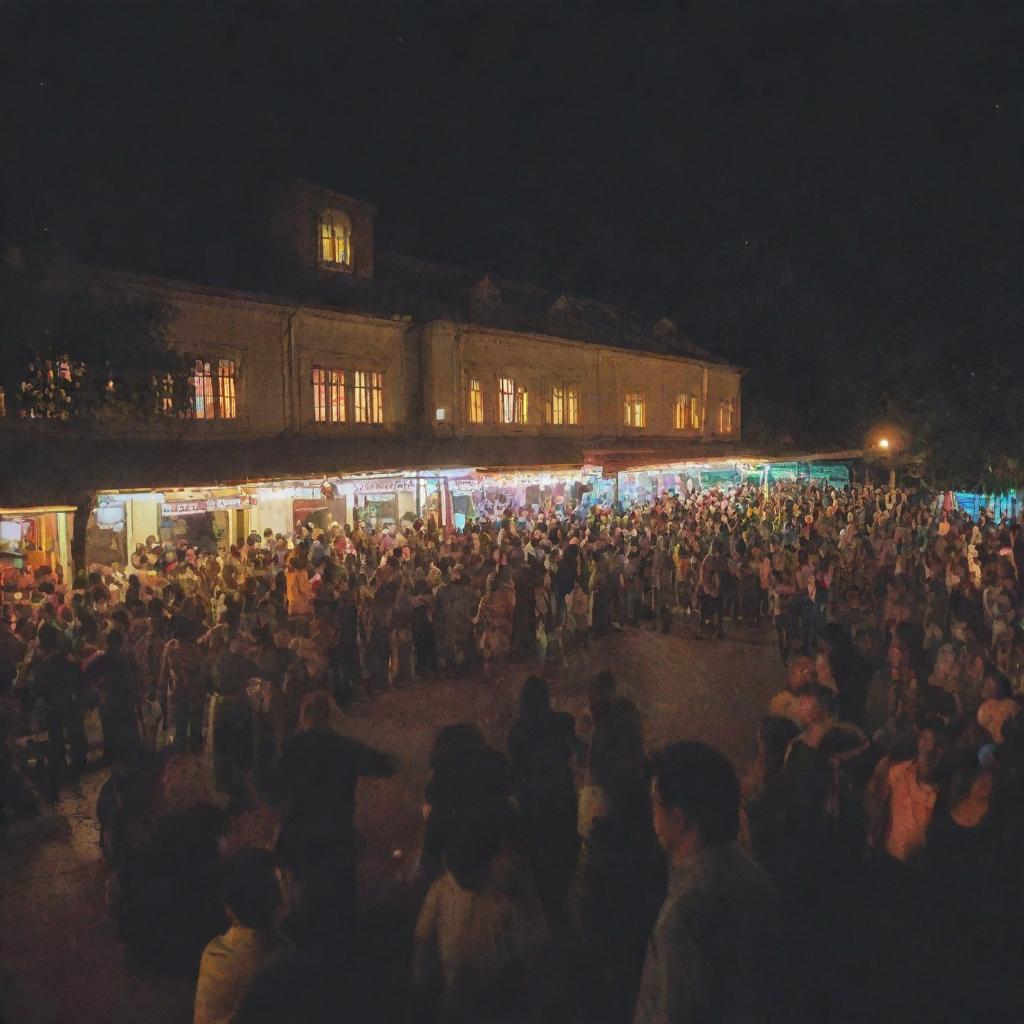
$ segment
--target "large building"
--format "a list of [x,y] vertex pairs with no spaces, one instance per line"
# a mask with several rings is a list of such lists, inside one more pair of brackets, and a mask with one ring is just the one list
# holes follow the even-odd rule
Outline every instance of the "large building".
[[586,483],[586,473],[616,483],[616,470],[721,457],[736,451],[741,425],[740,370],[690,342],[669,320],[646,321],[610,305],[396,256],[374,256],[374,208],[302,181],[275,188],[252,214],[259,227],[245,243],[255,257],[223,260],[210,272],[176,273],[143,258],[132,270],[65,261],[51,274],[52,288],[83,288],[107,301],[159,306],[168,345],[187,359],[187,409],[169,401],[149,416],[107,414],[87,420],[21,416],[9,396],[1,430],[0,515],[6,522],[0,553],[33,546],[66,563],[75,533],[81,562],[120,560],[144,537],[203,531],[226,543],[253,529],[284,531],[304,516],[349,521],[358,513],[387,522],[431,510],[443,520],[472,515],[491,489],[520,489],[524,501]]

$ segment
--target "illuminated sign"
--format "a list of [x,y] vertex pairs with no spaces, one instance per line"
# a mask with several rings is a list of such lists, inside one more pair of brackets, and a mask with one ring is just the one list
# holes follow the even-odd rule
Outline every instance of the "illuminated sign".
[[256,506],[258,500],[251,495],[229,497],[165,503],[161,503],[161,517],[171,518],[215,512],[248,508]]
[[351,484],[354,493],[363,495],[400,492],[415,492],[416,482],[415,478],[395,477],[385,478],[368,479],[345,482]]

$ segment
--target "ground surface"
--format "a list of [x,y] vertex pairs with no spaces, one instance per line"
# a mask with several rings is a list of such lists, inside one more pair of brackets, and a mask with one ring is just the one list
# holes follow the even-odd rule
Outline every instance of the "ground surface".
[[[99,857],[94,812],[96,794],[105,775],[97,770],[35,822],[10,824],[0,836],[0,992],[3,1024],[135,1024],[184,1024],[191,1020],[192,985],[186,982],[134,977],[125,969],[115,927],[104,906],[109,874]],[[756,724],[783,678],[778,654],[766,635],[739,627],[725,640],[698,641],[691,625],[680,619],[669,637],[648,629],[624,631],[598,641],[572,659],[566,676],[550,681],[554,706],[578,715],[585,706],[586,686],[598,670],[611,669],[617,676],[621,691],[642,709],[649,749],[677,739],[700,739],[724,749],[741,771],[753,754]],[[474,721],[500,749],[515,715],[515,695],[530,666],[513,664],[495,686],[473,679],[420,681],[355,707],[343,722],[342,730],[395,756],[400,768],[393,779],[360,783],[358,823],[366,842],[361,871],[362,904],[381,921],[393,920],[403,892],[397,880],[416,848],[428,754],[438,727],[456,721]],[[407,971],[402,955],[390,967],[391,978],[377,979],[384,1003],[388,989],[399,989]]]

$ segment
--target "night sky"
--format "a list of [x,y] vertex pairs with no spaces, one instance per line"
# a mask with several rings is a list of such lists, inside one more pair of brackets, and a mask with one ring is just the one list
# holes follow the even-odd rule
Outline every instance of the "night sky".
[[880,384],[863,402],[882,403],[887,376],[932,359],[956,375],[965,358],[1019,348],[1024,324],[1024,4],[937,0],[748,0],[695,3],[367,3],[47,4],[0,4],[5,148],[2,243],[54,236],[63,218],[75,218],[88,238],[145,228],[147,206],[193,190],[214,193],[232,180],[270,173],[305,177],[378,205],[378,244],[431,259],[497,272],[671,316],[695,341],[752,368],[745,391],[761,418],[822,439],[855,429],[857,401],[843,403],[842,367]]

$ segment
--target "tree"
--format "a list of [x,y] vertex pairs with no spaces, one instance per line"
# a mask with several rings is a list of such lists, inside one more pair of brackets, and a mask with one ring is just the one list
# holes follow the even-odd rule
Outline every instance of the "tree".
[[0,276],[0,349],[5,354],[0,366],[0,379],[7,415],[53,420],[78,420],[110,415],[143,417],[186,413],[190,406],[186,361],[166,344],[168,311],[161,303],[120,295],[93,285],[88,278],[41,264],[26,267],[16,250],[8,250]]

